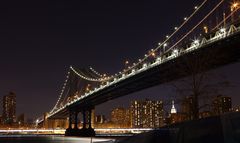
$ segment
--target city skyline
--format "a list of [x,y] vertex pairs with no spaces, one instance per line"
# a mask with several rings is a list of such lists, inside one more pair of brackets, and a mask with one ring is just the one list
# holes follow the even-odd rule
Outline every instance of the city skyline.
[[[116,4],[109,1],[92,3],[84,2],[79,2],[69,3],[65,1],[42,2],[39,6],[37,2],[31,2],[27,3],[19,2],[12,4],[5,2],[6,7],[2,9],[2,21],[1,46],[2,48],[0,65],[5,69],[1,71],[1,84],[0,93],[2,96],[11,91],[17,92],[17,103],[18,114],[23,113],[32,118],[38,117],[52,108],[58,97],[67,71],[70,65],[74,65],[79,68],[90,66],[103,73],[108,72],[108,74],[116,72],[125,67],[124,62],[127,60],[132,63],[142,56],[149,50],[157,45],[159,41],[165,37],[177,24],[182,22],[182,18],[191,13],[196,3],[189,0],[185,6],[184,10],[176,5],[172,6],[170,1],[145,3],[123,2]],[[100,112],[108,112],[106,107],[111,107],[117,103],[124,105],[124,103],[129,97],[133,98],[144,98],[149,96],[154,99],[169,98],[167,97],[176,95],[168,84],[159,86],[108,102],[100,106]],[[239,105],[238,89],[239,85],[239,63],[215,70],[220,74],[225,74],[226,77],[234,86],[231,91],[224,91],[226,95],[233,96],[234,101],[234,105]],[[166,16],[164,12],[170,9],[174,10]],[[20,9],[25,9],[18,13]],[[98,21],[98,24],[92,24]],[[180,3],[178,0],[174,2]]]

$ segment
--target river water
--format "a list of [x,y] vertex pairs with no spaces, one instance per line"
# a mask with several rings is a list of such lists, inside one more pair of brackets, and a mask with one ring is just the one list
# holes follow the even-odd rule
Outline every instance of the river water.
[[0,143],[113,143],[114,141],[114,139],[100,138],[83,138],[73,137],[55,136],[32,136],[14,135],[3,135],[5,136],[0,136]]

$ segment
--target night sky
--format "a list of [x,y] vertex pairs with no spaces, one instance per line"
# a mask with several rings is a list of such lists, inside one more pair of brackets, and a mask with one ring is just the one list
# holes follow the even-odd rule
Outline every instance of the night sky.
[[[124,61],[127,60],[133,62],[142,57],[149,50],[156,47],[157,43],[170,33],[175,26],[180,24],[185,16],[190,14],[193,10],[194,6],[200,4],[203,0],[164,0],[152,1],[146,0],[142,1],[120,0],[62,0],[21,1],[17,1],[0,2],[0,46],[1,50],[0,55],[0,92],[1,98],[10,91],[14,91],[17,96],[17,114],[24,113],[27,118],[35,118],[40,116],[45,112],[50,110],[55,104],[61,90],[68,69],[70,65],[81,68],[91,66],[96,70],[102,73],[112,74],[121,70],[124,66]],[[130,100],[139,98],[162,99],[174,96],[175,92],[166,84],[149,89],[120,98],[106,103],[97,107],[97,113],[107,113],[111,108],[106,109],[106,107],[119,106],[127,106]],[[225,94],[234,97],[234,105],[240,103],[238,95],[240,83],[239,67],[239,63],[216,70],[217,73],[224,75],[234,86],[229,90],[225,90]]]

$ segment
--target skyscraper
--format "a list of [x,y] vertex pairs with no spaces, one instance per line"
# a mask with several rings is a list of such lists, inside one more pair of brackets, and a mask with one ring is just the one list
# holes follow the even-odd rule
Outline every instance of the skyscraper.
[[132,127],[149,128],[155,128],[159,127],[163,125],[163,119],[164,121],[163,114],[164,114],[163,109],[163,102],[161,101],[152,101],[147,99],[144,101],[133,101],[131,104],[131,112],[132,116],[131,117]]
[[3,99],[3,115],[2,113],[3,123],[6,124],[11,124],[15,122],[16,122],[16,94],[14,92],[10,92],[9,94],[4,96]]
[[171,113],[172,114],[176,114],[177,112],[177,111],[174,104],[174,99],[172,102],[172,106],[170,114]]

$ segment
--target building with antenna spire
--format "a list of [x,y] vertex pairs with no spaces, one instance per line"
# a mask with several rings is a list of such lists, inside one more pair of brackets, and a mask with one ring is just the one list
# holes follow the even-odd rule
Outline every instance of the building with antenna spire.
[[172,114],[176,114],[177,112],[177,111],[174,104],[174,100],[172,100],[172,107],[170,113]]

